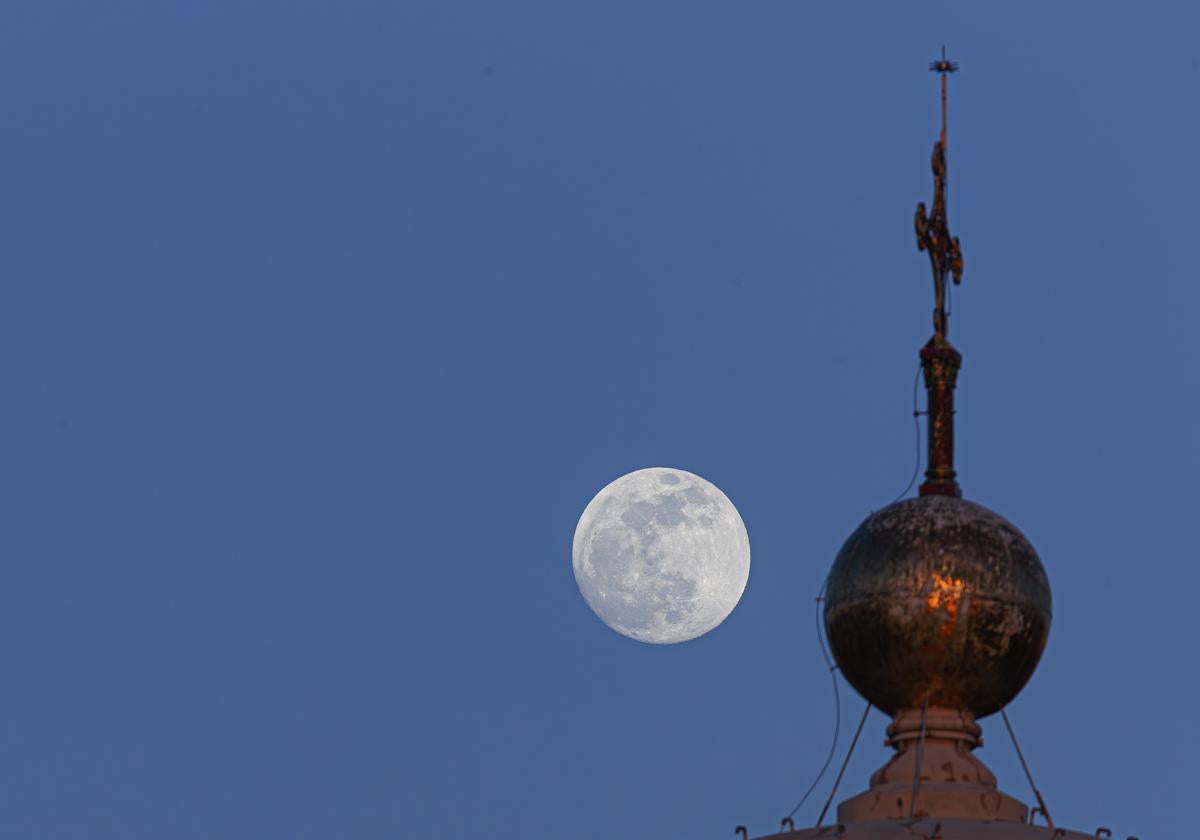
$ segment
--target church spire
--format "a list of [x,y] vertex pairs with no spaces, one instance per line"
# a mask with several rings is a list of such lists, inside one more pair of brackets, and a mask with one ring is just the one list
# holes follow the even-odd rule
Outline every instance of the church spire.
[[[980,719],[1000,712],[1016,697],[1034,673],[1046,645],[1052,618],[1052,596],[1045,570],[1032,544],[1013,524],[979,504],[962,498],[953,472],[953,391],[961,357],[947,339],[946,280],[961,277],[962,263],[958,241],[950,236],[946,213],[945,78],[957,67],[943,55],[931,68],[942,76],[943,124],[933,154],[935,200],[931,214],[918,207],[917,242],[930,256],[935,284],[934,334],[920,351],[929,397],[930,467],[919,497],[901,499],[869,514],[841,546],[821,592],[825,638],[838,671],[868,704],[816,827],[796,832],[788,818],[774,840],[883,839],[905,837],[1043,840],[1051,834],[1064,840],[1089,840],[1087,835],[1032,824],[1036,812],[1049,822],[1039,793],[1037,812],[999,788],[995,777],[973,753],[982,746]],[[894,750],[890,760],[870,778],[869,788],[838,803],[836,828],[821,825],[871,707],[891,716],[887,744]]]
[[951,236],[948,223],[946,194],[947,172],[947,76],[958,70],[958,64],[947,59],[943,47],[941,59],[930,63],[929,69],[941,76],[942,123],[940,135],[933,148],[931,163],[934,180],[933,209],[927,212],[924,202],[917,203],[915,225],[918,249],[928,253],[934,282],[935,304],[933,315],[933,335],[920,354],[927,392],[928,454],[926,480],[920,487],[920,495],[936,495],[961,496],[953,464],[953,393],[962,357],[948,340],[947,280],[952,278],[956,285],[962,282],[963,260],[958,236]]

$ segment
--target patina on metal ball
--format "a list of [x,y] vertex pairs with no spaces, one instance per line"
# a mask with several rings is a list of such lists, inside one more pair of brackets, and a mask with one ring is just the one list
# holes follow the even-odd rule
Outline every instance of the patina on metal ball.
[[1042,563],[1029,541],[1011,523],[986,508],[958,497],[932,495],[904,500],[872,513],[843,544],[826,581],[824,620],[831,651],[847,681],[874,706],[890,714],[924,705],[968,710],[978,718],[998,711],[1015,697],[1033,674],[1046,644],[1051,620],[1051,591]]

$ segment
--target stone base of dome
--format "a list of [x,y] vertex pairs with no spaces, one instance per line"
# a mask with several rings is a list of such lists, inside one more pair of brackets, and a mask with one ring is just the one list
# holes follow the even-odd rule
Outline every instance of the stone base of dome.
[[891,760],[871,777],[869,790],[841,802],[838,807],[838,823],[919,817],[967,818],[1022,823],[1028,820],[1029,809],[1024,803],[997,789],[995,775],[971,752],[982,743],[981,730],[970,713],[962,710],[932,708],[925,711],[907,710],[900,712],[888,727],[888,745],[897,750]]
[[837,813],[839,824],[886,819],[907,819],[911,816],[920,817],[957,818],[1022,823],[1027,820],[1028,808],[1018,800],[992,787],[954,783],[929,782],[921,785],[918,791],[915,810],[910,810],[912,799],[912,786],[896,785],[874,787],[839,804]]
[[912,840],[917,837],[932,840],[1047,840],[1052,836],[1057,840],[1093,840],[1093,834],[1061,829],[1053,829],[1043,824],[1033,825],[1009,822],[972,819],[926,817],[902,820],[889,819],[826,825],[819,828],[807,828],[760,836],[755,840]]

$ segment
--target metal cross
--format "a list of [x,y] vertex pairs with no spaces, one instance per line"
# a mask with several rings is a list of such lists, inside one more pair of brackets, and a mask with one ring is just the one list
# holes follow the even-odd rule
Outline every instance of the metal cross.
[[917,207],[915,221],[918,249],[929,253],[935,289],[935,309],[933,314],[934,340],[938,343],[945,343],[948,333],[948,314],[946,310],[946,279],[952,274],[954,284],[962,283],[963,259],[958,238],[950,235],[948,226],[946,202],[947,94],[947,76],[958,70],[958,64],[947,59],[944,46],[941,59],[930,63],[929,69],[941,76],[942,123],[940,136],[934,145],[931,162],[934,179],[934,195],[932,211],[927,214],[925,204],[921,201]]

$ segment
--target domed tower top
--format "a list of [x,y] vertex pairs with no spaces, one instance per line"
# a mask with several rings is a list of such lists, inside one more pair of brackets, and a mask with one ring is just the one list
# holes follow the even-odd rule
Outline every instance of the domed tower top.
[[1051,594],[1045,572],[1034,548],[1015,526],[983,506],[963,499],[954,465],[954,394],[962,357],[948,339],[947,282],[962,283],[963,259],[959,238],[950,234],[947,207],[947,160],[946,77],[958,68],[944,56],[929,67],[941,76],[942,127],[930,158],[935,187],[931,210],[919,202],[915,217],[916,246],[929,257],[934,287],[933,335],[919,352],[927,392],[928,468],[917,498],[901,501],[870,515],[844,544],[827,579],[825,621],[831,647],[845,678],[876,707],[895,716],[907,710],[949,709],[980,717],[994,713],[1013,699],[1031,676],[1044,649],[1051,618]]
[[958,66],[943,56],[929,67],[941,76],[942,127],[931,156],[934,191],[931,208],[918,203],[915,220],[917,247],[929,256],[934,286],[933,334],[919,352],[927,395],[928,458],[920,494],[871,513],[843,544],[826,581],[824,619],[831,650],[844,677],[872,705],[894,718],[887,731],[896,755],[871,778],[870,789],[839,804],[838,823],[871,824],[927,818],[1008,825],[993,836],[1015,837],[1029,827],[1030,808],[997,789],[995,776],[971,753],[981,742],[978,719],[1003,709],[1029,680],[1045,647],[1051,619],[1051,592],[1036,550],[1014,525],[981,505],[963,498],[954,467],[954,394],[962,357],[949,340],[947,284],[962,282],[963,252],[948,223],[946,79]]

